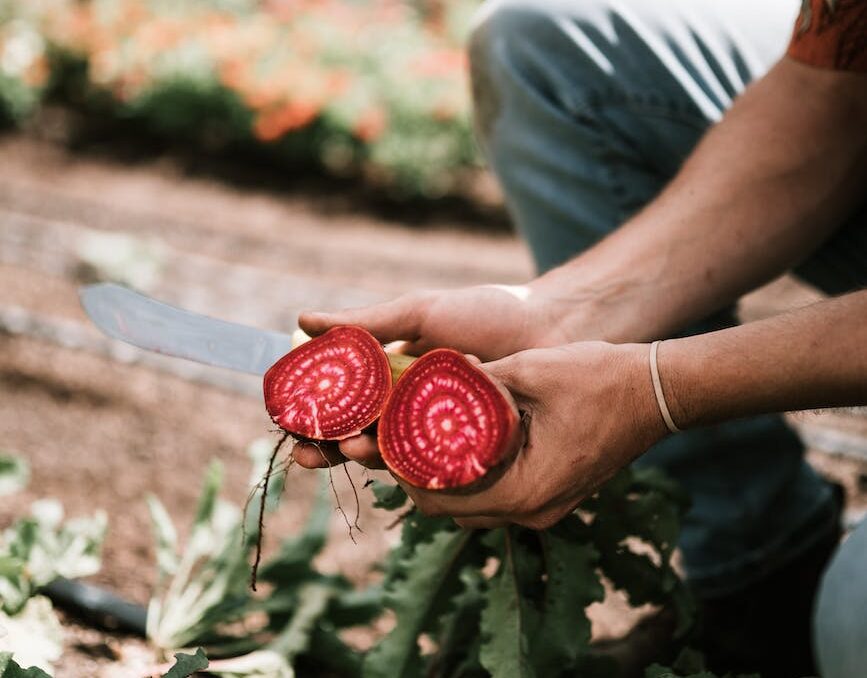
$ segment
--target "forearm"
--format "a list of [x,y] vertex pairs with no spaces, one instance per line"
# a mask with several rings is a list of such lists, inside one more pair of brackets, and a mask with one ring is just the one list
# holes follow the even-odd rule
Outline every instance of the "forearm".
[[725,118],[709,132],[671,184],[649,206],[607,238],[577,258],[532,283],[535,293],[556,297],[564,309],[565,334],[570,340],[600,338],[616,342],[645,340],[665,336],[736,300],[741,295],[780,274],[810,254],[863,200],[863,179],[867,166],[867,75],[822,71],[784,60],[737,101]]
[[676,424],[684,428],[760,413],[867,404],[867,290],[820,303],[769,319],[711,333],[662,342],[659,349],[658,362],[663,391]]

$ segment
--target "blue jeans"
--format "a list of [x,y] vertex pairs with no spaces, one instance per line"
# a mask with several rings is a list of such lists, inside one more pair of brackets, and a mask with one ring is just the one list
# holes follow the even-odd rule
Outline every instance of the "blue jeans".
[[[674,174],[708,127],[718,120],[748,83],[764,74],[785,50],[799,5],[798,0],[664,0],[515,0],[487,2],[480,10],[470,45],[477,137],[502,185],[513,220],[532,250],[540,273],[591,246],[652,199]],[[773,572],[809,548],[831,530],[835,515],[830,488],[804,461],[802,443],[778,416],[764,416],[684,432],[660,442],[639,463],[660,466],[689,489],[694,504],[686,517],[680,544],[687,576],[700,594],[709,598],[734,592]],[[867,240],[862,229],[844,229],[803,266],[826,290],[839,291],[864,282],[867,271]],[[732,312],[724,312],[689,330],[695,333],[734,322]],[[852,237],[859,242],[860,251],[845,239]]]

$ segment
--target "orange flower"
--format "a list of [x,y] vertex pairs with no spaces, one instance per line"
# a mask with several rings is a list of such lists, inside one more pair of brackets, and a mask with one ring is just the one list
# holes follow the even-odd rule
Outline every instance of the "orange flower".
[[462,49],[443,49],[421,55],[411,63],[410,68],[415,74],[426,77],[446,77],[456,73],[461,73],[467,69],[467,57]]
[[315,119],[320,112],[320,105],[316,102],[300,100],[295,100],[277,108],[272,108],[259,114],[254,122],[254,135],[262,141],[268,142],[276,140],[288,132],[304,127]]
[[457,116],[457,111],[453,103],[446,101],[439,101],[433,108],[431,112],[434,119],[440,122],[448,122],[454,120]]
[[259,83],[247,83],[245,87],[239,89],[238,92],[247,106],[252,109],[259,110],[272,107],[278,103],[282,97],[282,92],[278,92],[273,87]]
[[221,63],[218,69],[218,76],[221,84],[228,88],[239,92],[245,89],[249,79],[246,70],[246,65],[242,61],[233,60]]
[[349,71],[341,69],[327,74],[324,79],[324,88],[326,95],[330,98],[334,98],[339,96],[347,91],[351,83],[352,77]]
[[153,52],[165,51],[176,46],[184,36],[184,26],[179,22],[168,19],[155,19],[139,27],[136,37],[141,46]]
[[354,135],[361,140],[368,143],[373,141],[380,137],[386,129],[387,123],[387,119],[385,111],[379,107],[371,107],[364,111],[360,117],[355,122],[353,129]]
[[22,79],[27,86],[36,88],[41,87],[45,84],[48,79],[50,70],[46,57],[41,55],[31,63],[23,74]]

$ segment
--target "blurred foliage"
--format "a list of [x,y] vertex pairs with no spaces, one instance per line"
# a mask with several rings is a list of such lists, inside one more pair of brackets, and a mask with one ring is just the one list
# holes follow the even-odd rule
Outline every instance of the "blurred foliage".
[[[62,653],[63,631],[49,599],[37,592],[59,577],[74,578],[87,576],[97,572],[101,564],[101,551],[107,520],[104,512],[97,512],[92,518],[80,518],[64,521],[64,509],[55,499],[42,499],[32,503],[30,515],[17,520],[0,534],[0,678],[45,678]],[[25,488],[29,475],[29,467],[23,458],[5,454],[0,456],[0,494],[11,494]],[[31,667],[24,670],[20,664]]]
[[0,678],[51,678],[47,673],[34,666],[24,669],[16,662],[12,658],[12,652],[0,652]]
[[30,470],[26,461],[21,457],[0,450],[0,497],[10,495],[23,489],[28,483]]
[[147,133],[212,150],[255,150],[288,167],[318,165],[338,174],[361,174],[403,193],[435,196],[449,191],[476,159],[469,120],[466,59],[463,48],[476,0],[0,0],[0,116],[13,123],[26,119],[49,89],[91,114],[132,122]]
[[[591,627],[585,608],[604,598],[603,576],[624,593],[633,607],[648,603],[671,606],[678,612],[678,638],[682,638],[693,624],[692,597],[672,566],[672,555],[688,499],[677,486],[658,471],[626,469],[554,527],[541,533],[516,526],[491,530],[461,530],[450,518],[431,518],[412,511],[404,517],[401,541],[391,552],[385,565],[385,604],[396,616],[395,628],[364,656],[362,678],[464,677],[529,678],[579,675],[588,678],[618,675],[612,659],[594,653],[590,645]],[[398,486],[373,485],[378,507],[399,510],[408,498]]]
[[[24,666],[31,666],[40,671],[51,671],[54,665],[60,658],[63,646],[63,629],[49,599],[40,595],[28,599],[22,609],[11,616],[0,610],[0,628],[2,632],[0,639],[0,653],[5,652],[14,657],[16,662]],[[6,675],[0,671],[0,676]],[[34,675],[44,675],[38,672]]]
[[[671,667],[665,667],[655,663],[645,669],[645,678],[720,678],[718,675],[706,669],[705,659],[702,653],[692,648],[687,647],[680,652]],[[761,678],[759,674],[740,674],[726,673],[722,678]]]
[[[624,470],[552,529],[538,532],[515,526],[491,530],[462,530],[448,517],[427,517],[410,507],[403,489],[373,482],[377,508],[400,512],[401,537],[382,564],[383,582],[360,590],[342,575],[322,573],[314,563],[326,544],[333,517],[328,471],[322,470],[319,495],[300,533],[287,537],[262,565],[258,576],[266,591],[255,595],[249,588],[249,565],[259,534],[258,510],[248,512],[220,498],[223,467],[214,461],[206,473],[195,515],[184,544],[164,506],[153,496],[148,499],[156,543],[157,582],[147,612],[147,638],[165,657],[174,652],[176,661],[167,675],[181,678],[207,666],[208,673],[226,678],[292,678],[297,675],[334,675],[367,678],[464,677],[527,678],[581,675],[590,678],[617,675],[613,659],[593,653],[587,606],[604,599],[603,577],[625,594],[632,607],[647,604],[671,606],[679,615],[678,639],[683,639],[693,620],[692,600],[671,562],[687,500],[677,485],[656,470]],[[34,502],[31,517],[22,518],[0,536],[0,676],[45,676],[61,652],[62,630],[47,598],[34,594],[56,576],[77,577],[97,572],[106,516],[62,522],[63,510],[53,499]],[[713,678],[696,652],[685,651],[670,668],[650,666],[647,678]],[[354,650],[342,635],[347,628],[376,624],[391,616],[391,629],[367,653]],[[258,440],[249,447],[254,485],[249,504],[258,507],[273,446]],[[266,513],[276,511],[291,463],[282,459],[272,471]],[[8,456],[0,469],[20,489],[25,465]],[[22,671],[9,652],[22,663],[38,667]]]
[[164,676],[163,678],[185,678],[208,668],[209,662],[203,650],[199,647],[193,655],[181,653],[174,654],[175,663]]
[[63,520],[64,512],[60,503],[53,499],[42,499],[32,503],[30,516],[18,520],[0,535],[0,610],[10,614],[19,613],[35,593],[58,577],[75,578],[87,576],[98,572],[101,562],[101,550],[107,523],[106,513],[99,511],[92,517]]
[[[319,496],[301,533],[285,539],[276,553],[262,564],[258,579],[270,590],[267,596],[255,596],[249,587],[249,562],[257,541],[258,511],[252,508],[246,516],[240,508],[219,498],[223,469],[215,461],[206,474],[193,525],[182,549],[174,525],[158,499],[148,498],[155,535],[158,575],[157,586],[148,608],[147,635],[153,645],[165,652],[201,645],[207,653],[209,673],[227,677],[292,678],[296,664],[315,666],[317,671],[329,670],[341,675],[357,675],[362,660],[339,636],[345,628],[369,623],[382,612],[381,591],[375,586],[358,592],[345,577],[320,573],[312,562],[325,545],[333,512],[327,472],[323,472]],[[250,448],[255,486],[249,506],[258,507],[267,460],[263,452],[268,446],[257,440]],[[280,465],[269,482],[268,513],[277,508],[287,468]]]

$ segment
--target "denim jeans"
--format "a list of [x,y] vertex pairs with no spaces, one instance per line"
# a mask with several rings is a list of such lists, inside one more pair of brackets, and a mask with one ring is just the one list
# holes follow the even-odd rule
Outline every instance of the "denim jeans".
[[[655,196],[678,169],[707,128],[720,119],[735,97],[753,80],[763,75],[785,50],[799,6],[798,0],[553,0],[488,1],[479,12],[470,45],[477,137],[505,192],[507,204],[518,229],[529,244],[541,273],[594,244]],[[835,514],[830,488],[804,461],[802,443],[776,414],[691,430],[663,440],[638,462],[662,467],[686,487],[693,498],[680,541],[687,576],[700,595],[713,597],[738,591],[792,560],[831,530]],[[867,239],[864,227],[843,229],[803,266],[823,288],[836,292],[864,282],[867,271]],[[735,321],[728,311],[688,330],[696,333]],[[857,248],[845,239],[855,237]]]

